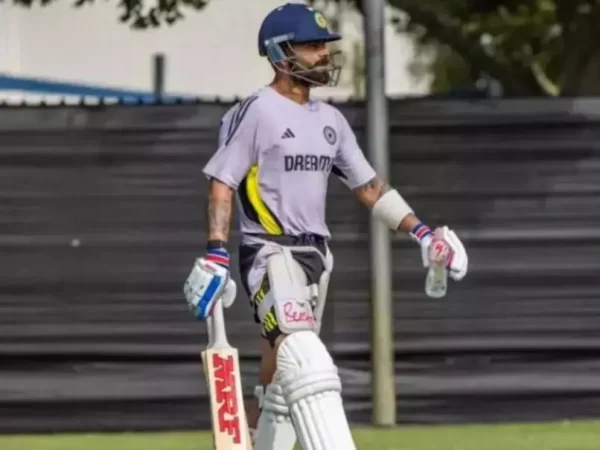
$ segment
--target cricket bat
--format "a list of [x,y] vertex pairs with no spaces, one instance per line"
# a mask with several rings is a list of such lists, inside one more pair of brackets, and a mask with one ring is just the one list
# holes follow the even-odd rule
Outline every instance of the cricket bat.
[[238,350],[229,344],[226,335],[223,306],[222,301],[218,299],[211,316],[207,320],[207,325],[209,340],[206,350],[202,352],[202,360],[209,391],[211,408],[214,450],[252,450],[252,447],[244,405],[239,364]]
[[434,298],[442,298],[447,294],[448,274],[446,264],[449,253],[449,248],[445,241],[442,229],[437,229],[431,244],[430,255],[430,265],[427,274],[425,284],[425,291],[428,296]]

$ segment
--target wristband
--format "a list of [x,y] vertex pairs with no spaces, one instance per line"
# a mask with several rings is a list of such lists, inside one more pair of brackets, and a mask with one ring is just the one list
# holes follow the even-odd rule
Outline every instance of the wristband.
[[[223,267],[228,269],[230,264],[230,259],[229,254],[226,249],[222,246],[216,248],[212,245],[216,243],[215,241],[210,241],[207,245],[207,251],[205,259]],[[226,244],[223,241],[222,244]]]
[[420,243],[428,237],[432,238],[433,234],[431,229],[423,223],[418,223],[410,232],[411,237],[417,242]]
[[207,243],[206,248],[208,251],[218,249],[225,249],[226,247],[226,242],[221,240],[209,240]]

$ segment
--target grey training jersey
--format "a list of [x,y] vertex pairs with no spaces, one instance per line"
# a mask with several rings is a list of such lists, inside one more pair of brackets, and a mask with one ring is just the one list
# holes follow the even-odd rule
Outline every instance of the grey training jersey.
[[343,115],[334,107],[324,102],[312,100],[307,105],[301,105],[281,95],[269,87],[265,87],[230,109],[222,119],[219,140],[219,149],[204,168],[205,176],[219,180],[237,190],[241,232],[250,234],[293,235],[312,233],[327,237],[331,237],[325,221],[326,197],[329,173],[334,172],[352,189],[366,183],[375,176],[375,172],[362,153],[353,131]]

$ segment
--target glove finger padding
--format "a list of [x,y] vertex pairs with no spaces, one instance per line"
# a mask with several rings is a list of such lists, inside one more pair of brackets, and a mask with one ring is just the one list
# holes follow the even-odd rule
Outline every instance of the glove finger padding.
[[428,268],[430,265],[430,250],[429,250],[433,240],[430,236],[425,237],[420,243],[421,247],[421,253],[423,265],[424,268]]
[[452,250],[453,254],[448,266],[450,277],[456,281],[460,281],[466,275],[468,268],[468,257],[464,246],[460,240],[452,230],[450,230],[446,227],[444,227],[444,239],[448,244]]
[[229,308],[234,302],[237,294],[237,286],[234,280],[230,278],[226,286],[221,299],[222,303],[225,308]]

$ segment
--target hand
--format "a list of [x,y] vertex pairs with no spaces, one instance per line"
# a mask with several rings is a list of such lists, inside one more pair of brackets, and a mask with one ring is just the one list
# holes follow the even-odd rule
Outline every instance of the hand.
[[412,230],[411,235],[421,246],[422,259],[424,268],[428,268],[432,261],[437,261],[441,259],[446,261],[446,266],[449,272],[449,276],[456,281],[460,281],[467,274],[468,268],[468,257],[463,244],[453,231],[446,226],[435,230],[435,235],[426,225],[420,224]]
[[206,320],[210,315],[217,301],[222,300],[225,307],[229,307],[235,299],[237,288],[235,282],[230,278],[229,267],[229,256],[225,249],[214,249],[208,251],[204,258],[198,258],[195,262],[194,266],[184,285],[184,293],[189,307],[197,319],[202,320]]

